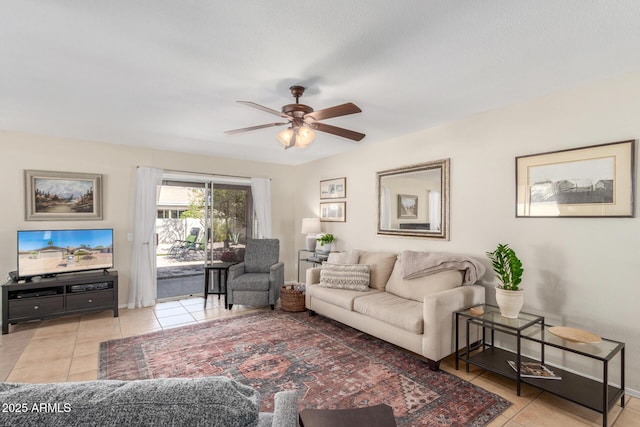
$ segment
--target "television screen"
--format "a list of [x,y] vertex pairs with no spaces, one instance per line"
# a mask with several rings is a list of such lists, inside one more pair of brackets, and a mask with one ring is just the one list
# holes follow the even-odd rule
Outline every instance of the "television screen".
[[113,229],[68,229],[64,230],[26,230],[18,231],[18,278],[29,278],[35,276],[51,276],[63,273],[113,268]]

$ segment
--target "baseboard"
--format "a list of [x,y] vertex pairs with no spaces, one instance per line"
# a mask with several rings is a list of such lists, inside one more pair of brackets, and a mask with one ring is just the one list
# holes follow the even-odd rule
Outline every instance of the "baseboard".
[[625,394],[636,398],[640,398],[640,391],[632,389],[625,387]]

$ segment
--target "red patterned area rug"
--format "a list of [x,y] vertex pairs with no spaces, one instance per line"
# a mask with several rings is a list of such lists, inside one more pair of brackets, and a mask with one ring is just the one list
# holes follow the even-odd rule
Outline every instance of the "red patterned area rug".
[[100,352],[99,378],[126,380],[171,377],[228,376],[253,387],[261,393],[261,411],[272,411],[273,393],[287,389],[300,389],[299,411],[305,408],[337,409],[369,406],[385,403],[391,406],[399,426],[481,426],[487,424],[511,405],[508,401],[444,371],[434,372],[428,369],[426,362],[391,345],[321,316],[310,317],[307,313],[287,313],[280,311],[266,311],[217,320],[159,332],[101,343]]

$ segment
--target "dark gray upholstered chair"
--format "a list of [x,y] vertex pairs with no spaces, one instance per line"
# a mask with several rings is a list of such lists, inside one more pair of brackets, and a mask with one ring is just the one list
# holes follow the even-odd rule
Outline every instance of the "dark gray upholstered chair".
[[279,299],[281,288],[284,284],[284,264],[279,261],[279,239],[250,239],[246,242],[244,261],[230,267],[227,283],[227,305],[230,310],[233,304],[239,304],[253,306],[261,306],[270,305],[271,309],[275,309],[275,303]]

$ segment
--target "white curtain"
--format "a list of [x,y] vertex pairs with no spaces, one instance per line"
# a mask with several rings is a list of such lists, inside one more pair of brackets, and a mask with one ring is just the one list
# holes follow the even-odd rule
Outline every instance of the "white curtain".
[[436,191],[429,191],[429,224],[430,222],[429,230],[440,230],[441,224],[441,211],[440,196],[440,192]]
[[266,178],[251,178],[251,188],[253,201],[254,211],[258,229],[256,238],[268,238],[272,237],[271,217],[271,198],[270,179]]
[[128,308],[134,308],[145,307],[154,305],[157,295],[156,278],[155,222],[157,214],[157,204],[159,196],[159,190],[162,183],[162,170],[145,167],[138,167],[136,174],[136,184],[135,193],[133,243],[131,270],[131,279],[129,287],[129,295]]
[[381,199],[380,204],[381,208],[380,219],[380,228],[383,230],[389,230],[391,227],[391,214],[390,193],[390,189],[387,187],[382,187],[381,193],[380,195]]

